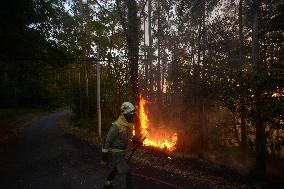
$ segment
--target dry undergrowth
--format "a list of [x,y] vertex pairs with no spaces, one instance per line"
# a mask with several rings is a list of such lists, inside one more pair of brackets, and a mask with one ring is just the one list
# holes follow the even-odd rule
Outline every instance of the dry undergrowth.
[[65,115],[67,116],[63,116],[59,121],[60,126],[64,129],[65,132],[70,134],[92,145],[101,146],[101,140],[93,129],[89,128],[74,126],[71,119],[71,115]]
[[[133,162],[141,164],[152,167],[171,173],[171,174],[180,176],[187,179],[190,182],[197,187],[215,189],[223,188],[234,189],[239,189],[241,188],[246,189],[251,187],[237,179],[236,180],[224,178],[224,175],[213,174],[208,171],[206,171],[206,167],[199,169],[196,167],[194,168],[187,165],[191,163],[196,165],[196,160],[188,162],[192,160],[183,160],[176,158],[173,156],[169,156],[166,154],[161,154],[149,152],[147,149],[144,148],[139,150],[133,158]],[[259,188],[257,185],[252,188]]]
[[[194,167],[187,166],[191,164],[196,164],[195,159],[192,163],[190,159],[186,160],[174,157],[174,155],[170,156],[165,153],[161,153],[152,150],[148,148],[143,148],[138,149],[132,159],[132,162],[137,164],[151,167],[165,171],[173,175],[180,176],[186,179],[195,186],[200,188],[221,189],[225,188],[232,189],[239,189],[258,188],[262,188],[257,185],[251,186],[241,181],[238,175],[236,179],[226,177],[226,173],[222,174],[213,174],[209,171],[206,171],[206,167],[201,169],[198,168],[198,166]],[[101,141],[98,136],[93,129],[80,127],[72,125],[71,115],[67,115],[60,120],[60,124],[66,132],[92,145],[97,145],[95,146],[101,147]],[[127,155],[132,151],[129,148]]]

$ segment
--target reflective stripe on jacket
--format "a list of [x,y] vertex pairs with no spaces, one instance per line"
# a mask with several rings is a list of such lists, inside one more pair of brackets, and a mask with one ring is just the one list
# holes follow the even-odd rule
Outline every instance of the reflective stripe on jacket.
[[102,151],[103,153],[107,153],[111,152],[116,153],[125,152],[125,150],[121,149],[115,149],[109,148],[107,149],[103,148]]

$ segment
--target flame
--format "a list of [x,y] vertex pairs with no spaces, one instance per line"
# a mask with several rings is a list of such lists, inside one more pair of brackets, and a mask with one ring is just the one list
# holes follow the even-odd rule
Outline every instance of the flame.
[[177,133],[168,134],[165,130],[160,130],[157,132],[151,132],[149,129],[149,120],[145,110],[145,106],[147,103],[147,101],[142,97],[140,97],[139,108],[139,117],[140,121],[141,131],[142,136],[146,136],[147,138],[144,140],[143,145],[146,146],[150,146],[159,148],[164,149],[168,149],[166,150],[172,151],[176,148],[175,147],[177,140]]

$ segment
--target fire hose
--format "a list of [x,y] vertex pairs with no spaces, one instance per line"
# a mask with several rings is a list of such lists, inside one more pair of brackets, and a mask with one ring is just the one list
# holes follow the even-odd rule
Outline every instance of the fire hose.
[[[141,145],[140,144],[136,144],[132,151],[131,152],[128,158],[127,159],[127,163],[129,163],[131,159],[137,150]],[[143,145],[143,143],[147,137],[146,136],[142,138],[141,142]]]

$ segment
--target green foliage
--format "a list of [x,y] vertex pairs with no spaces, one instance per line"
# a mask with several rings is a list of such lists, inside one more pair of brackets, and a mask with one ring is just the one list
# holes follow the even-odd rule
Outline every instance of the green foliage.
[[39,106],[46,107],[54,107],[64,105],[64,93],[57,85],[56,72],[67,63],[65,59],[70,56],[66,49],[53,42],[48,42],[43,33],[40,29],[36,29],[36,26],[41,24],[46,21],[48,16],[52,15],[53,11],[51,5],[41,1],[24,0],[15,2],[5,1],[1,7],[1,23],[3,23],[0,30],[1,45],[0,50],[0,70],[1,74],[0,87],[0,95],[1,99],[0,103],[0,107],[18,106],[35,107]]
[[[283,25],[280,21],[283,17],[283,6],[276,1],[264,1],[261,10],[260,53],[259,51],[260,66],[257,71],[257,77],[253,77],[251,31],[252,21],[252,7],[250,3],[244,3],[243,20],[244,45],[243,49],[244,61],[242,62],[240,56],[239,25],[237,1],[224,1],[209,0],[195,1],[177,0],[171,1],[167,0],[159,2],[152,0],[152,22],[153,46],[149,47],[145,36],[146,43],[140,44],[140,55],[146,56],[139,59],[139,76],[140,92],[151,102],[149,106],[149,115],[156,118],[152,123],[173,122],[178,127],[184,127],[188,135],[195,134],[204,148],[212,142],[221,145],[224,140],[219,134],[224,131],[228,135],[233,133],[232,128],[239,122],[234,120],[243,115],[247,122],[254,121],[259,115],[266,124],[276,128],[283,127],[283,83]],[[131,78],[137,79],[133,71],[133,64],[124,57],[132,53],[137,55],[137,44],[145,31],[139,30],[139,36],[136,31],[137,27],[125,22],[126,26],[136,30],[131,33],[135,50],[125,38],[125,34],[120,22],[120,13],[111,1],[105,1],[100,7],[95,0],[85,4],[76,0],[55,1],[33,0],[18,0],[13,2],[5,1],[0,9],[0,19],[1,23],[0,34],[1,43],[0,52],[0,107],[19,106],[35,107],[39,106],[50,108],[69,104],[76,115],[80,127],[90,128],[95,125],[97,108],[96,61],[98,50],[100,55],[101,71],[101,104],[103,125],[109,126],[119,113],[119,106],[124,101],[129,101],[133,98]],[[223,123],[219,111],[224,109],[233,115]],[[122,17],[126,18],[128,1],[123,1],[121,5]],[[257,91],[261,94],[259,104],[255,104]],[[140,23],[147,22],[141,13]],[[162,88],[158,91],[159,81]],[[149,82],[153,76],[153,85]],[[130,21],[136,23],[135,19]]]

